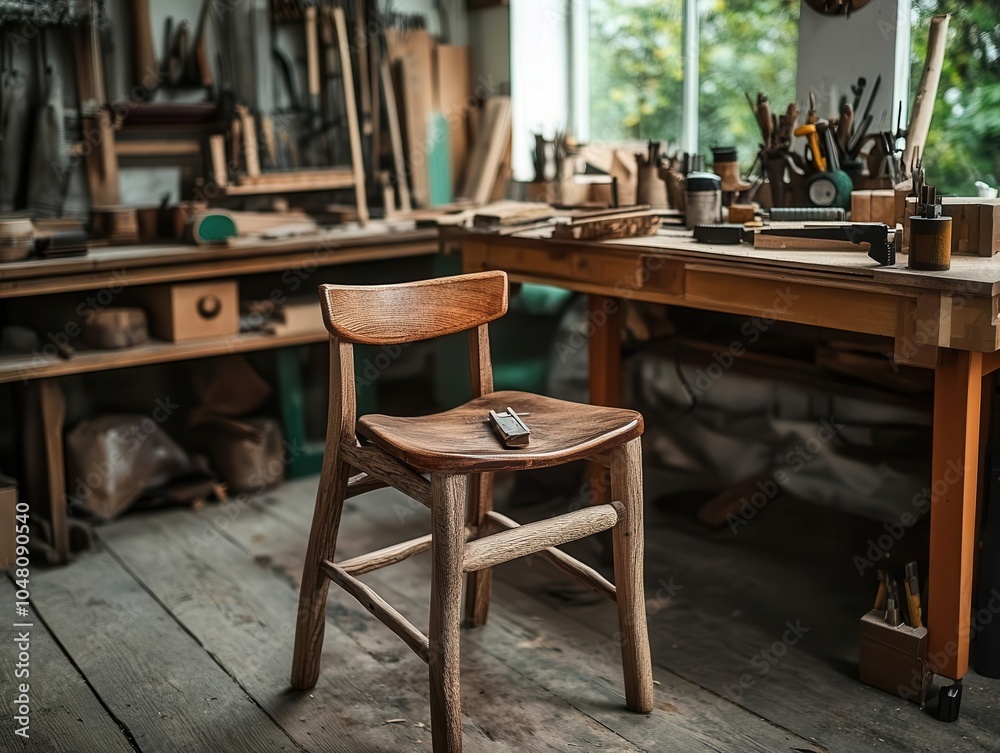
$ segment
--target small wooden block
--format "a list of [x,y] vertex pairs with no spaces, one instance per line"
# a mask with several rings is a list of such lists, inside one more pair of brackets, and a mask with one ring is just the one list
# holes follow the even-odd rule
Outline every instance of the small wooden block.
[[888,189],[871,190],[869,216],[867,221],[884,223],[890,226],[894,226],[895,222],[895,194],[893,190]]
[[755,207],[751,204],[734,204],[729,207],[729,213],[728,217],[730,223],[740,224],[755,221]]
[[987,199],[980,205],[978,249],[979,255],[988,257],[1000,252],[1000,199]]
[[852,192],[851,197],[851,222],[869,222],[871,214],[871,203],[872,191],[864,190],[857,190]]

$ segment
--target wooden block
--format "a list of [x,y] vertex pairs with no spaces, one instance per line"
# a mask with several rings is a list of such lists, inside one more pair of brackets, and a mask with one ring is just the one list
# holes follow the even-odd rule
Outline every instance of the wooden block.
[[145,293],[144,304],[150,318],[150,330],[156,337],[172,342],[176,342],[200,338],[239,334],[239,309],[238,286],[236,281],[215,281],[213,282],[157,286],[149,288]]
[[979,224],[979,237],[978,252],[980,256],[992,256],[1000,251],[1000,199],[987,199],[980,205]]
[[893,190],[888,189],[871,190],[869,218],[867,221],[874,222],[881,222],[893,227],[895,223],[895,194]]
[[895,204],[894,221],[891,225],[904,224],[904,220],[908,217],[906,203],[909,192],[908,188],[894,189],[894,200]]
[[945,204],[942,208],[942,215],[947,216],[952,218],[952,227],[951,231],[952,245],[952,255],[958,255],[967,252],[968,245],[967,234],[967,230],[964,220],[964,206],[955,204]]
[[871,198],[872,192],[867,190],[854,190],[851,195],[851,222],[869,222],[871,214]]
[[752,204],[734,204],[729,207],[729,214],[728,218],[730,223],[742,223],[751,222],[756,219],[755,208]]
[[0,570],[13,569],[16,561],[16,512],[18,496],[16,482],[12,479],[0,475]]

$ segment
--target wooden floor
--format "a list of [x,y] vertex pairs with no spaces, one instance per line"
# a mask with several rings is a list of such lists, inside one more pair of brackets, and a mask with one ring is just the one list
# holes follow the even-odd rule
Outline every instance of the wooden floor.
[[[285,484],[266,497],[204,508],[135,514],[100,529],[98,547],[66,567],[33,572],[32,719],[29,742],[11,734],[10,672],[0,682],[3,729],[0,750],[54,753],[305,751],[352,753],[430,751],[425,665],[346,593],[331,588],[322,676],[311,693],[287,689],[299,574],[313,505],[316,478]],[[969,676],[960,721],[940,724],[916,707],[862,685],[855,679],[857,612],[843,606],[850,590],[817,595],[801,561],[782,559],[767,538],[776,521],[798,525],[805,512],[775,504],[769,516],[735,537],[707,536],[686,527],[647,499],[647,593],[656,682],[656,710],[647,718],[624,711],[613,608],[533,558],[500,568],[489,626],[463,633],[463,707],[468,751],[837,751],[979,751],[1000,749],[1000,682]],[[349,500],[342,527],[341,558],[426,532],[429,518],[424,508],[389,490]],[[427,623],[429,558],[425,555],[363,577],[422,629]],[[512,511],[526,521],[567,504],[556,496],[548,504]],[[597,538],[577,546],[578,553],[600,562]],[[0,578],[0,603],[13,603],[13,585]],[[784,642],[791,622],[801,635]],[[802,545],[802,558],[816,547]]]

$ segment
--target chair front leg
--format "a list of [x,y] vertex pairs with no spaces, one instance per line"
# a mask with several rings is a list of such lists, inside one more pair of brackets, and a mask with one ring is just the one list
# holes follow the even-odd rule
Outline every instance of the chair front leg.
[[[466,584],[465,605],[465,626],[472,627],[484,625],[487,621],[491,597],[492,575],[492,567],[468,573]],[[493,510],[494,478],[493,473],[483,473],[471,477],[470,484],[468,519],[468,526],[479,529],[478,538],[488,533],[482,529],[487,520],[487,513]]]
[[463,559],[465,543],[464,526],[469,477],[434,474],[431,478],[432,500],[432,554],[433,562],[429,627],[429,667],[432,739],[434,753],[462,753],[459,650],[461,624]]
[[326,621],[326,607],[330,581],[319,567],[324,560],[334,560],[337,536],[350,474],[350,467],[340,460],[338,448],[327,445],[306,555],[297,614],[291,685],[296,689],[308,689],[315,686],[319,676],[323,641]]
[[642,713],[650,713],[653,706],[653,682],[645,610],[643,574],[643,556],[644,544],[641,440],[637,438],[612,450],[610,460],[612,496],[624,505],[625,515],[613,528],[614,568],[627,708]]

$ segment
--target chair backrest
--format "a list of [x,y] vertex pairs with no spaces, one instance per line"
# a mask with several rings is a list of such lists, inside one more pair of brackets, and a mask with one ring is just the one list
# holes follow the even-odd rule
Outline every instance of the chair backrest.
[[413,342],[473,329],[503,316],[508,309],[508,279],[504,271],[488,271],[402,284],[365,286],[320,285],[319,291],[325,326],[331,334],[346,342],[369,345],[387,345]]

